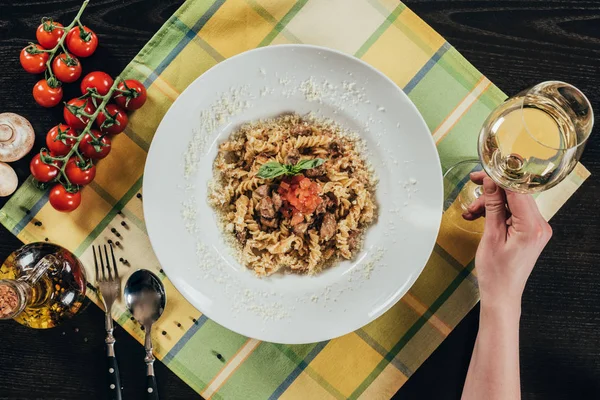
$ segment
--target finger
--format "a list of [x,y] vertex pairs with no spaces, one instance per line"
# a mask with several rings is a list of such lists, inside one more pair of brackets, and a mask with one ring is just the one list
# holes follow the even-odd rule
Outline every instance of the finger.
[[491,238],[495,240],[506,239],[506,219],[507,217],[505,205],[505,196],[504,191],[497,186],[491,179],[486,177],[483,181],[485,204],[485,209],[486,217],[484,229],[484,237]]
[[483,171],[478,171],[470,173],[470,177],[471,181],[479,185],[483,184],[483,179],[488,176],[487,175],[486,172],[482,170]]
[[477,219],[483,215],[479,214],[474,214],[467,212],[466,212],[462,214],[462,216],[463,218],[468,221],[473,221]]
[[510,191],[506,193],[506,198],[508,206],[513,217],[513,222],[522,223],[529,225],[533,222],[537,222],[541,217],[543,219],[535,201],[531,195],[521,194]]
[[466,211],[472,214],[484,214],[485,210],[485,196],[481,196],[471,203],[468,207]]

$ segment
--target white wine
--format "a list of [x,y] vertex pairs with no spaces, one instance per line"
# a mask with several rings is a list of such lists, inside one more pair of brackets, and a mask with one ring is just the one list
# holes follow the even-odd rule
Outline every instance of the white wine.
[[481,161],[486,171],[495,182],[505,189],[523,193],[530,193],[545,190],[558,184],[574,167],[577,162],[577,137],[576,128],[571,119],[564,110],[554,104],[546,97],[530,95],[513,97],[493,111],[484,124],[480,136],[479,149]]

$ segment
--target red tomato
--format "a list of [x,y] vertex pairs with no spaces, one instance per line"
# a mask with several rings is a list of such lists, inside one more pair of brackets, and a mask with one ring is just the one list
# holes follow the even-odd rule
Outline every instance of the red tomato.
[[49,49],[53,49],[58,43],[60,39],[64,33],[64,28],[61,23],[55,22],[50,19],[42,22],[37,29],[36,33],[36,37],[38,41],[44,48]]
[[86,185],[93,181],[95,177],[96,171],[96,167],[93,165],[89,166],[85,165],[81,166],[79,164],[80,160],[76,157],[70,159],[67,163],[65,170],[67,177],[72,184],[80,185],[81,186]]
[[[100,128],[101,132],[113,135],[123,132],[128,123],[128,118],[124,110],[114,104],[108,104],[103,112],[100,112],[96,119],[96,125]],[[102,127],[103,123],[106,126]],[[112,117],[113,121],[110,121]]]
[[112,78],[107,73],[99,71],[95,71],[86,75],[82,80],[80,86],[82,94],[86,94],[88,88],[96,89],[97,93],[103,96],[107,94],[112,86],[114,82]]
[[20,54],[20,62],[23,68],[29,73],[35,74],[44,72],[46,69],[46,63],[50,55],[42,50],[46,50],[41,46],[36,44],[28,46],[23,49]]
[[33,90],[33,95],[34,99],[40,106],[48,108],[56,106],[61,101],[63,96],[63,92],[62,88],[59,82],[57,87],[51,87],[46,79],[42,79],[35,84]]
[[146,89],[141,82],[134,80],[126,80],[118,84],[117,89],[125,92],[118,92],[114,97],[115,103],[127,110],[135,110],[141,108],[144,104],[147,98],[147,94]]
[[72,28],[67,35],[66,42],[68,48],[70,52],[79,57],[87,57],[92,55],[98,46],[98,39],[95,33],[89,28],[84,26],[83,28],[77,27]]
[[[33,176],[37,181],[42,182],[47,182],[51,181],[57,177],[59,170],[56,166],[44,163],[41,159],[39,152],[32,159],[30,163],[30,171]],[[46,152],[43,154],[47,154]]]
[[[91,101],[87,99],[74,98],[74,99],[69,100],[65,106],[63,112],[63,116],[66,123],[71,127],[75,129],[84,129],[87,125],[89,121],[89,117],[78,114],[82,111],[90,115],[95,112],[95,108]],[[70,108],[73,110],[72,112]]]
[[[111,148],[111,141],[108,137],[103,135],[97,130],[92,129],[89,133],[86,133],[79,145],[79,149],[83,156],[88,158],[97,160],[105,158],[110,152]],[[96,138],[100,139],[100,144],[92,144],[92,135]],[[95,148],[98,147],[99,151]]]
[[60,140],[57,139],[59,133],[64,133],[73,136],[77,135],[75,131],[65,124],[59,124],[48,131],[46,138],[46,145],[51,154],[58,156],[64,156],[68,154],[76,140],[71,138],[67,138]]
[[77,80],[81,76],[82,70],[81,64],[77,58],[73,56],[67,56],[64,52],[57,57],[53,60],[52,65],[52,70],[58,80],[67,83],[71,83]]
[[53,187],[49,193],[49,201],[52,206],[58,211],[65,212],[69,212],[74,210],[80,205],[81,201],[81,196],[80,192],[71,193],[66,190],[61,184],[58,184]]
[[293,209],[284,211],[284,216],[289,217],[290,212],[293,212],[292,224],[301,222],[299,217],[297,217],[297,213],[304,214],[312,214],[323,200],[318,195],[321,189],[319,185],[302,175],[297,175],[291,178],[287,177],[283,179],[278,189],[278,193],[282,196],[282,199]]

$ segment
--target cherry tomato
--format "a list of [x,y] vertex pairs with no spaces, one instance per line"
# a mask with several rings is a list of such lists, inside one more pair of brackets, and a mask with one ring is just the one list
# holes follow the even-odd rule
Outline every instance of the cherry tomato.
[[[96,123],[102,132],[113,135],[123,132],[128,123],[128,118],[124,110],[114,104],[108,104],[103,112],[99,113],[96,119]],[[115,120],[112,125],[106,126],[109,124],[107,115],[111,117]],[[105,127],[101,126],[106,122]]]
[[[105,158],[110,152],[111,148],[111,141],[109,137],[103,135],[97,130],[92,129],[89,133],[86,133],[79,145],[79,149],[83,156],[92,159],[97,160]],[[95,147],[92,143],[92,135],[97,138],[103,137],[100,139],[101,145],[97,145],[100,151],[97,151]]]
[[[48,61],[49,55],[47,52],[43,52],[44,48],[38,44],[32,46],[28,46],[23,49],[20,54],[20,62],[23,68],[29,73],[35,74],[44,72],[46,69],[46,62]],[[39,51],[39,53],[34,54],[35,51]]]
[[71,83],[77,80],[81,76],[82,70],[81,64],[77,58],[73,56],[67,56],[66,54],[62,53],[52,61],[52,70],[58,80],[67,83]]
[[135,110],[141,108],[144,104],[147,98],[147,94],[146,89],[141,82],[134,80],[126,80],[118,84],[117,89],[127,91],[124,93],[118,91],[114,98],[116,104],[127,110]]
[[52,206],[58,211],[65,212],[69,212],[74,210],[80,205],[81,201],[81,196],[80,192],[71,193],[66,190],[61,184],[57,184],[50,190],[49,195],[49,201]]
[[87,168],[83,166],[78,165],[78,158],[71,158],[67,163],[65,170],[67,177],[72,184],[80,185],[81,186],[86,185],[93,181],[95,177],[96,172],[96,168],[93,164]]
[[72,28],[67,35],[66,42],[69,51],[79,57],[87,57],[92,55],[98,46],[98,39],[96,34],[92,30],[85,26],[84,25],[83,30],[79,27]]
[[71,128],[78,129],[84,129],[87,125],[90,119],[86,116],[80,115],[75,115],[78,113],[74,110],[73,112],[68,109],[71,108],[79,108],[79,111],[82,111],[90,115],[95,112],[95,108],[91,101],[87,99],[74,98],[74,99],[69,100],[65,106],[63,112],[63,116],[65,121]]
[[64,156],[68,154],[76,140],[71,138],[66,138],[62,140],[57,140],[58,134],[61,132],[73,136],[77,135],[75,131],[65,124],[59,124],[48,131],[46,138],[46,145],[50,152],[52,154],[56,156]]
[[[42,182],[48,182],[53,180],[59,174],[59,170],[56,166],[44,163],[41,159],[39,152],[32,159],[30,163],[30,171],[33,176],[37,181]],[[43,154],[47,154],[46,152]]]
[[61,23],[55,22],[50,19],[48,20],[44,20],[39,26],[36,31],[36,37],[38,41],[44,48],[49,49],[53,49],[58,43],[60,39],[64,33],[64,28]]
[[63,92],[62,88],[60,84],[56,87],[51,87],[46,79],[42,79],[35,84],[33,88],[33,95],[34,99],[40,106],[48,108],[56,106],[61,101],[63,96]]
[[112,78],[107,73],[99,71],[95,71],[86,75],[82,80],[80,86],[82,94],[86,94],[88,88],[95,88],[97,93],[103,96],[107,94],[112,86],[114,82]]

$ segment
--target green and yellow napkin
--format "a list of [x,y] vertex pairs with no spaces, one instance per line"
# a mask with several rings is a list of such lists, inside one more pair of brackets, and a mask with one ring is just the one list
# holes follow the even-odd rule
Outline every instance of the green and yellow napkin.
[[[421,112],[436,142],[444,171],[455,162],[476,155],[476,140],[479,128],[490,111],[504,100],[505,95],[459,54],[454,48],[403,4],[394,0],[188,0],[164,25],[124,70],[122,76],[141,80],[148,89],[148,103],[131,115],[128,130],[114,139],[112,153],[101,164],[95,181],[82,191],[82,207],[68,215],[55,212],[47,202],[47,193],[37,190],[28,179],[0,212],[0,222],[24,242],[50,240],[74,251],[89,269],[92,264],[90,244],[110,239],[121,241],[120,254],[132,267],[121,266],[124,275],[138,267],[160,270],[146,234],[142,212],[142,175],[147,152],[159,122],[178,95],[195,79],[210,67],[231,56],[256,47],[288,43],[303,43],[327,46],[359,57],[384,73],[406,92]],[[391,397],[447,336],[478,300],[477,284],[473,269],[473,258],[479,237],[466,234],[444,219],[437,243],[424,272],[406,296],[379,319],[351,334],[327,342],[291,346],[262,342],[236,334],[206,318],[183,298],[161,272],[169,297],[167,309],[154,331],[155,355],[206,399],[339,399],[346,398],[379,399]],[[579,164],[564,183],[536,198],[544,214],[549,219],[590,174]],[[117,306],[113,316],[127,331],[141,341],[142,333],[121,302]],[[120,240],[111,231],[112,227],[121,234]],[[37,220],[44,221],[42,226],[34,225]]]

